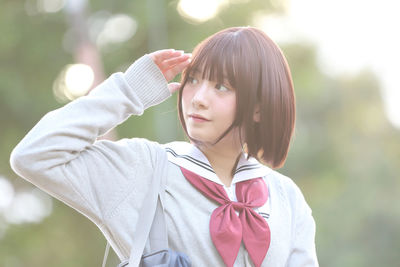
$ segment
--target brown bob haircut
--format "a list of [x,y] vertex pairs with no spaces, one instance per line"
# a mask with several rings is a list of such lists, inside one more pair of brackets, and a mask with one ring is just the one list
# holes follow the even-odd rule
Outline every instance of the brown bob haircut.
[[[273,168],[279,168],[283,166],[288,153],[290,141],[294,131],[295,121],[295,98],[293,84],[288,64],[280,48],[261,30],[251,27],[235,27],[225,29],[210,36],[197,45],[192,54],[191,64],[182,72],[181,85],[178,95],[178,105],[179,117],[184,130],[189,138],[182,110],[182,92],[189,77],[197,70],[203,74],[201,78],[223,84],[225,79],[236,91],[236,112],[234,122],[221,136],[217,141],[218,143],[232,128],[239,127],[245,136],[240,138],[245,145],[248,157],[252,156]],[[253,118],[256,108],[259,108],[260,118],[257,123]]]

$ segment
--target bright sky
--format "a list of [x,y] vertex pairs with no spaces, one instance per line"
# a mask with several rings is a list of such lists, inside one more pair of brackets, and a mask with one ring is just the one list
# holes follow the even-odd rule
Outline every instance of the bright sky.
[[383,88],[382,95],[385,102],[386,115],[391,123],[400,130],[400,93],[398,82],[400,75],[400,36],[398,26],[400,26],[400,2],[389,0],[334,0],[288,0],[288,12],[285,16],[257,18],[259,25],[264,28],[276,42],[288,42],[304,40],[317,44],[321,69],[328,74],[354,73],[365,67],[369,67],[377,73]]

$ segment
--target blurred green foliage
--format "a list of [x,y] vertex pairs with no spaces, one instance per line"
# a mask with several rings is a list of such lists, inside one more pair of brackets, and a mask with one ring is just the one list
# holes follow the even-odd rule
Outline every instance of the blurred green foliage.
[[[315,48],[306,43],[281,46],[290,64],[295,84],[297,100],[297,117],[296,132],[285,167],[278,171],[290,177],[298,184],[312,209],[317,225],[317,252],[321,266],[398,266],[400,246],[400,210],[397,206],[400,194],[399,165],[400,153],[399,132],[390,125],[385,117],[378,79],[367,69],[352,76],[328,76],[321,72],[317,64]],[[25,7],[36,3],[32,0],[18,1],[2,0],[0,12],[0,122],[0,174],[8,178],[17,190],[32,187],[12,172],[9,166],[9,155],[12,149],[45,113],[63,105],[56,102],[52,92],[53,81],[64,66],[74,62],[73,55],[63,49],[63,37],[68,28],[64,12],[28,15]],[[0,237],[0,266],[100,266],[106,241],[98,230],[88,219],[54,199],[52,214],[39,224],[7,225],[6,231]],[[167,46],[190,52],[199,41],[221,29],[232,26],[251,25],[255,12],[274,13],[282,12],[282,8],[267,1],[253,1],[228,5],[215,19],[197,25],[186,22],[176,11],[177,1],[166,1]],[[129,41],[119,44],[101,53],[106,75],[122,70],[136,59],[148,52],[149,13],[145,1],[100,1],[90,1],[89,14],[105,10],[113,14],[124,13],[133,16],[138,23],[138,31]],[[161,142],[166,142],[184,138],[176,113],[176,97],[172,98],[160,105],[150,109],[141,117],[132,117],[116,129],[119,137],[143,137]],[[160,135],[156,121],[162,121],[164,132]],[[108,263],[116,265],[117,260],[114,254]],[[6,224],[0,213],[0,224]]]

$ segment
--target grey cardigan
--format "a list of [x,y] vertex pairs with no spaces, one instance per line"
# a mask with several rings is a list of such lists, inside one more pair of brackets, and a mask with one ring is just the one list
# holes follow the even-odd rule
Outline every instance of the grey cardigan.
[[[211,240],[208,227],[210,215],[217,205],[206,198],[186,181],[179,169],[179,164],[165,158],[166,146],[140,138],[122,139],[115,142],[97,139],[132,115],[141,115],[145,109],[161,102],[170,96],[165,78],[149,56],[145,55],[130,66],[125,73],[115,73],[87,95],[69,103],[63,107],[50,112],[43,117],[13,150],[10,160],[12,169],[23,178],[80,212],[98,226],[121,260],[125,260],[129,258],[140,209],[146,200],[146,195],[154,180],[154,174],[160,166],[166,164],[165,179],[165,210],[169,245],[172,249],[186,253],[191,259],[194,266],[224,266]],[[266,169],[264,180],[269,184],[271,217],[267,219],[271,230],[271,244],[262,266],[295,266],[318,266],[315,248],[315,224],[308,206],[300,190],[291,179],[271,169]],[[242,243],[234,266],[252,266],[250,258]]]

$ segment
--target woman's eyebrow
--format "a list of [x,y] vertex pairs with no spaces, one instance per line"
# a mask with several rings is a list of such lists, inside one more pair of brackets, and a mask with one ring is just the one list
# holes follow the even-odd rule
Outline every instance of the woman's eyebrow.
[[200,74],[203,72],[199,71],[201,70],[195,69],[191,71],[195,74]]

